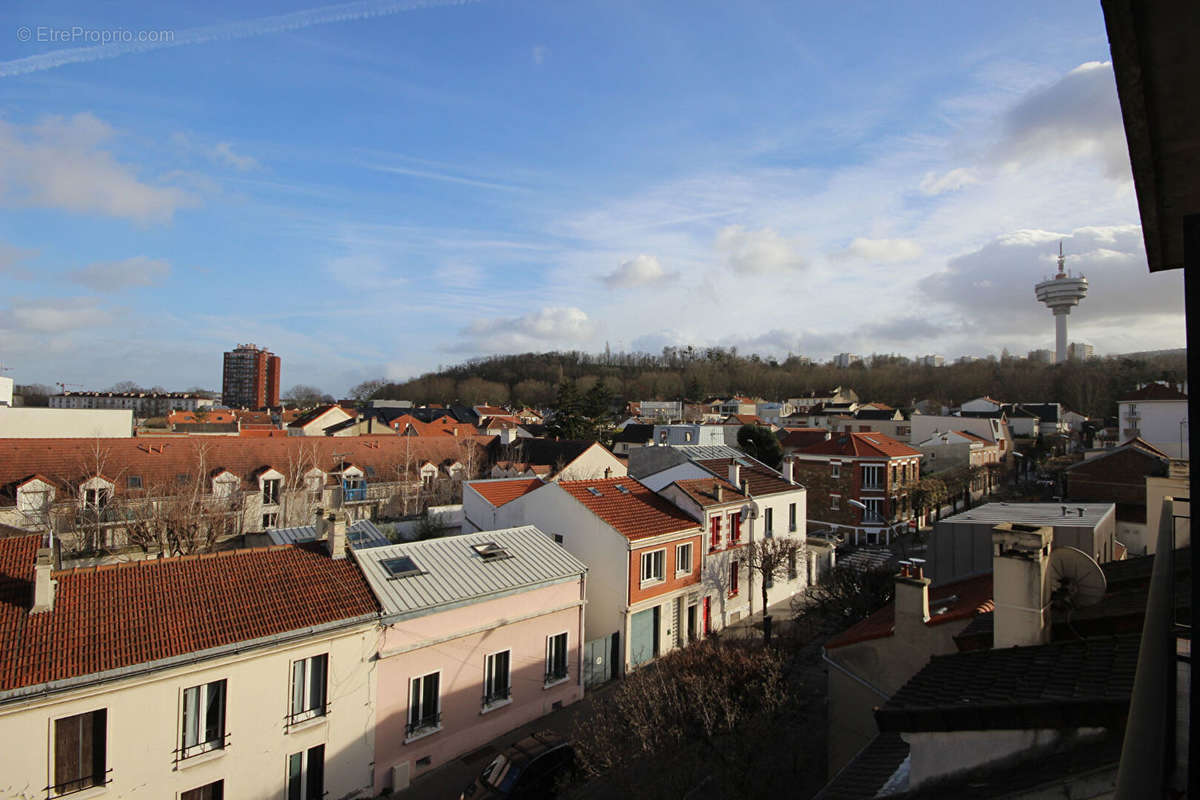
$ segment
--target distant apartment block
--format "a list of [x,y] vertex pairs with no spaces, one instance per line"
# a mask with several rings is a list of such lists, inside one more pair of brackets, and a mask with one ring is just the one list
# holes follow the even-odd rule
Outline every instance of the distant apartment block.
[[1046,349],[1038,349],[1028,352],[1028,360],[1040,363],[1054,363],[1054,351]]
[[106,392],[65,392],[48,398],[50,408],[63,409],[129,409],[138,417],[164,416],[172,411],[192,411],[213,406],[215,402],[209,398],[187,393],[152,393],[144,392],[128,393]]
[[1094,348],[1092,345],[1081,343],[1071,343],[1068,348],[1068,360],[1087,360],[1095,357]]
[[945,363],[945,358],[941,355],[932,354],[918,357],[917,362],[918,364],[923,366],[942,367]]
[[834,356],[831,363],[836,367],[841,368],[847,368],[853,364],[862,362],[862,356],[850,353],[841,353]]
[[278,406],[280,399],[280,358],[269,351],[254,344],[241,344],[235,350],[224,353],[222,395],[223,403],[229,407],[259,409]]

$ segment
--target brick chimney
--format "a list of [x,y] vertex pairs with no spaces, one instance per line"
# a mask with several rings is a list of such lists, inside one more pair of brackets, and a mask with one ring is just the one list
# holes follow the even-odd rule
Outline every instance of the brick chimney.
[[730,484],[736,487],[741,487],[741,469],[739,463],[733,462],[729,465],[728,474],[728,480]]
[[333,559],[340,559],[345,558],[347,525],[347,518],[345,512],[341,509],[334,509],[329,511],[323,516],[319,516],[316,524],[318,539],[326,542],[328,551]]
[[1045,644],[1050,641],[1049,600],[1045,587],[1047,566],[1053,538],[1053,528],[1003,522],[993,528],[993,575],[994,621],[993,648]]
[[931,581],[923,576],[923,567],[902,562],[900,571],[895,578],[894,605],[894,632],[896,637],[902,637],[923,628],[930,617],[929,606],[929,588]]
[[51,576],[53,565],[53,550],[47,546],[38,549],[36,556],[35,569],[34,595],[31,613],[41,613],[53,610],[57,583]]

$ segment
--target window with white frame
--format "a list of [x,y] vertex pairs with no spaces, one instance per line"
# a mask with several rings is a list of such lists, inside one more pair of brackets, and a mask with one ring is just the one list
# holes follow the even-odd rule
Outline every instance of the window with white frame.
[[665,577],[665,550],[657,550],[641,554],[641,583],[664,581]]
[[182,730],[180,758],[185,759],[195,755],[224,747],[225,729],[226,680],[221,680],[183,690]]
[[223,499],[233,497],[237,487],[238,482],[238,478],[230,473],[222,473],[213,479],[212,487],[214,497]]
[[884,500],[877,498],[864,498],[863,502],[867,509],[863,513],[863,522],[869,522],[882,523],[884,520],[883,516]]
[[834,462],[831,466],[831,478],[836,479],[840,477],[840,463]]
[[693,546],[691,542],[680,544],[676,546],[675,566],[676,575],[685,575],[690,574],[693,570]]
[[764,534],[767,538],[773,536],[773,508],[767,507],[769,508],[764,509]]
[[324,757],[325,745],[321,744],[288,756],[287,789],[287,800],[321,800],[324,795]]
[[217,780],[206,785],[182,792],[180,795],[180,800],[224,800],[223,784],[223,780]]
[[568,636],[567,631],[547,637],[546,669],[545,683],[550,684],[568,678]]
[[484,707],[500,703],[509,700],[511,695],[510,676],[510,661],[511,651],[507,650],[488,655],[486,659],[483,703]]
[[278,512],[267,512],[262,515],[262,528],[265,530],[276,528],[278,524]]
[[295,661],[292,665],[292,677],[290,711],[288,719],[289,724],[321,716],[326,713],[326,698],[328,654],[321,654]]
[[440,672],[434,672],[412,679],[410,685],[410,699],[406,734],[410,737],[440,728]]
[[277,505],[279,501],[280,491],[282,480],[277,478],[271,478],[262,480],[262,505]]
[[797,504],[792,502],[789,506],[789,517],[788,528],[789,532],[795,532],[797,529]]
[[862,467],[862,489],[882,489],[884,478],[884,468],[879,465],[868,465]]
[[840,510],[840,506],[841,496],[836,494],[830,494],[830,510]]

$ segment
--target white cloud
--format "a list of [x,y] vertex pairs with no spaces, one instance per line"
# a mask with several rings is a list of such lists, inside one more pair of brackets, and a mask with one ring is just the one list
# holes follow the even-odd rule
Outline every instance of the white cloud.
[[923,251],[919,244],[910,239],[872,239],[859,237],[854,239],[843,253],[846,256],[874,262],[892,263],[910,261],[917,259],[922,255]]
[[934,196],[949,192],[956,191],[979,181],[977,170],[969,168],[953,168],[941,174],[932,171],[926,172],[920,183],[920,191],[927,195]]
[[547,45],[539,44],[532,47],[531,51],[531,55],[533,62],[540,67],[545,61],[550,51]]
[[42,301],[14,302],[5,315],[11,323],[10,328],[17,332],[27,332],[53,334],[76,329],[106,325],[114,320],[112,313],[97,306],[93,298],[63,298],[52,302]]
[[151,185],[140,180],[131,167],[117,161],[111,153],[101,147],[115,135],[112,128],[92,114],[82,113],[69,118],[49,117],[26,129],[0,121],[0,199],[18,206],[58,209],[76,213],[101,214],[143,222],[170,220],[176,209],[194,204],[192,196],[175,187]]
[[722,227],[717,234],[715,246],[725,257],[728,264],[734,271],[743,274],[764,274],[804,268],[805,262],[795,251],[795,243],[784,238],[771,228],[748,230],[739,225]]
[[116,261],[96,262],[68,273],[67,277],[74,282],[99,292],[114,292],[128,288],[152,286],[160,284],[167,278],[171,270],[170,264],[164,260],[139,256]]
[[232,146],[229,142],[220,142],[212,149],[213,157],[219,162],[232,167],[240,171],[245,171],[257,168],[259,165],[257,160],[252,157],[238,154],[233,151]]
[[624,288],[659,285],[675,280],[680,273],[665,271],[656,257],[644,254],[640,254],[634,258],[624,262],[614,271],[604,276],[603,281],[612,288]]
[[450,349],[458,351],[487,353],[555,350],[582,344],[590,339],[595,331],[595,325],[584,311],[575,307],[548,307],[516,318],[496,318],[476,320],[463,330],[461,343]]

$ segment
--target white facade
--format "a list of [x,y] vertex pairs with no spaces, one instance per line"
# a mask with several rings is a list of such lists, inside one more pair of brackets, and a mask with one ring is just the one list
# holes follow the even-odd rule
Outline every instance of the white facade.
[[1135,437],[1139,437],[1173,458],[1188,458],[1188,408],[1186,399],[1172,400],[1153,400],[1119,401],[1119,439],[1123,442]]
[[13,406],[13,395],[14,383],[13,379],[2,376],[0,376],[0,406]]
[[966,412],[993,412],[1001,410],[1001,402],[989,397],[983,396],[963,403],[961,407],[961,411]]
[[726,445],[725,425],[680,424],[654,426],[653,441],[654,445]]
[[1001,461],[1006,459],[1011,446],[1011,437],[1007,422],[998,418],[988,418],[915,414],[909,419],[910,427],[909,442],[924,442],[936,434],[948,431],[959,430],[967,431],[999,445]]
[[[342,798],[371,797],[371,764],[374,759],[374,665],[366,662],[379,633],[374,622],[266,648],[250,650],[195,662],[191,660],[134,675],[23,697],[23,690],[5,693],[0,702],[0,796],[22,800],[47,797],[47,787],[55,783],[55,720],[104,709],[103,733],[107,786],[90,788],[68,795],[78,799],[131,797],[178,798],[184,792],[222,780],[225,798],[284,798],[290,756],[324,746],[325,796]],[[221,747],[183,757],[183,710],[186,690],[224,680],[224,734]],[[328,713],[287,725],[293,664],[300,659],[326,656]]]
[[60,408],[22,407],[11,408],[0,404],[0,438],[130,438],[133,433],[133,411],[110,409],[76,410]]
[[213,406],[215,401],[206,397],[180,393],[124,393],[102,392],[69,392],[58,395],[54,395],[48,398],[49,408],[74,409],[129,409],[140,417],[164,415],[171,411],[192,411]]
[[580,480],[623,477],[627,475],[627,468],[624,462],[614,456],[609,450],[599,443],[594,443],[562,469],[552,480],[556,481],[563,480]]

